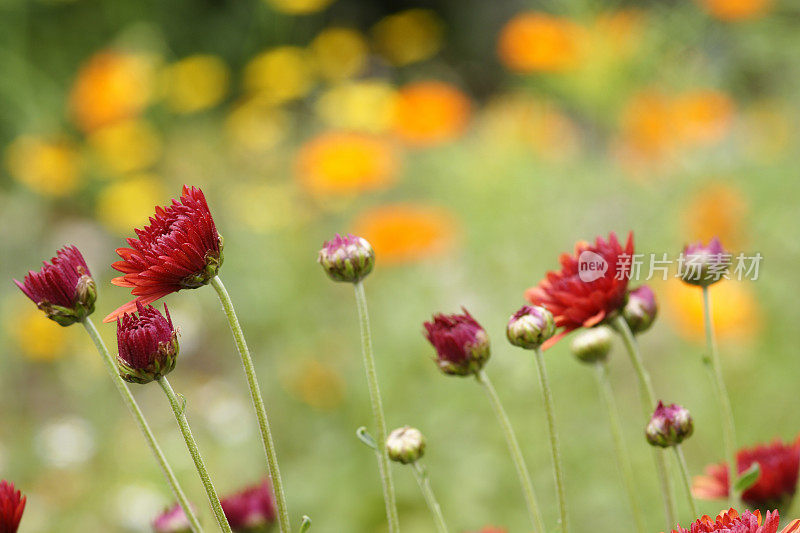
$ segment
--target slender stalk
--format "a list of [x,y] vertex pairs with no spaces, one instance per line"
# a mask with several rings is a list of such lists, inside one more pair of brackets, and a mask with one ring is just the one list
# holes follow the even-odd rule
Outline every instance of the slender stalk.
[[419,485],[428,506],[434,517],[438,533],[447,533],[448,529],[439,504],[434,494],[425,468],[417,461],[412,464],[415,477]]
[[194,438],[184,413],[185,409],[185,403],[178,400],[175,393],[166,377],[162,376],[157,381],[166,394],[185,442],[193,460],[198,473],[205,488],[209,501],[217,522],[221,530],[226,533],[231,533],[232,531],[221,506],[220,502]]
[[[613,325],[622,338],[639,381],[642,404],[645,420],[649,420],[656,405],[656,400],[650,377],[643,364],[637,343],[624,318],[620,315],[614,320]],[[665,514],[668,530],[677,523],[677,513],[673,491],[669,479],[665,456],[665,450],[658,450],[654,449],[653,454],[665,509]]]
[[157,461],[174,495],[189,521],[192,531],[196,533],[202,533],[202,528],[197,517],[171,468],[134,397],[126,384],[119,375],[116,363],[107,348],[93,322],[88,316],[82,323],[101,356],[115,385],[138,425],[140,430]]
[[277,460],[277,456],[264,402],[260,390],[251,355],[230,297],[220,278],[216,276],[210,280],[211,286],[216,290],[234,338],[246,376],[252,401],[257,417],[263,446],[267,462],[268,472],[270,476],[276,500],[279,530],[283,533],[291,533],[291,527],[284,489]]
[[608,369],[606,363],[598,362],[596,366],[596,374],[601,398],[605,405],[608,417],[619,468],[627,495],[638,533],[645,533],[645,527],[641,508],[636,493],[633,469],[624,439],[619,415],[610,382],[608,378]]
[[387,431],[373,353],[367,304],[363,283],[359,281],[354,284],[355,295],[359,316],[363,359],[366,373],[374,421],[377,428],[378,440],[378,449],[377,454],[389,529],[390,533],[395,533],[399,531],[399,521],[396,504],[394,487],[385,446]]
[[698,517],[699,515],[696,503],[692,495],[691,486],[691,480],[687,464],[683,452],[682,448],[679,444],[674,446],[673,446],[680,468],[682,480],[686,491],[693,517]]
[[738,476],[738,467],[736,455],[735,434],[735,428],[732,409],[722,373],[717,344],[713,327],[709,289],[706,285],[703,289],[704,320],[707,346],[709,353],[709,358],[705,360],[710,367],[711,378],[721,412],[721,419],[723,431],[723,439],[724,451],[729,471],[729,507],[738,507],[739,497],[735,487]]
[[522,489],[529,515],[537,533],[545,533],[546,531],[539,507],[537,503],[533,487],[524,458],[509,419],[492,384],[484,370],[476,372],[476,379],[484,388],[503,431]]

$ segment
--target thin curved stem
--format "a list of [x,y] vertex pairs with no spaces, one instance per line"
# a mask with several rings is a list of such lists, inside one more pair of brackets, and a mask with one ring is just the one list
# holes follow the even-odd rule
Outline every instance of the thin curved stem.
[[138,425],[140,430],[167,480],[173,494],[189,520],[192,531],[196,533],[202,533],[202,528],[196,514],[182,489],[147,422],[145,417],[125,382],[119,375],[116,363],[107,348],[93,322],[88,316],[82,323],[101,356],[115,385]]
[[[613,325],[622,338],[632,364],[638,377],[645,421],[649,420],[656,405],[656,400],[650,377],[643,364],[637,343],[624,318],[620,315],[614,320]],[[677,523],[677,513],[673,491],[669,478],[665,457],[665,450],[659,450],[653,449],[653,453],[664,505],[668,531]]]
[[520,482],[530,518],[537,533],[545,533],[544,522],[536,499],[534,490],[522,452],[509,419],[492,384],[484,370],[480,370],[475,374],[477,380],[484,388],[501,427]]
[[698,517],[699,515],[696,503],[693,497],[691,487],[691,480],[690,475],[683,451],[679,443],[678,445],[673,446],[681,472],[681,477],[686,491],[693,517]]
[[261,393],[254,366],[253,361],[231,299],[219,276],[215,276],[210,283],[217,293],[231,330],[240,356],[248,384],[252,402],[257,416],[262,442],[267,462],[267,466],[276,500],[277,514],[279,528],[282,533],[291,533],[291,527],[285,493],[279,469],[276,451],[264,402]]
[[396,504],[394,487],[385,446],[387,431],[373,353],[366,297],[362,281],[358,281],[354,285],[355,295],[359,317],[363,358],[367,379],[374,421],[377,429],[378,445],[377,457],[382,484],[388,524],[390,533],[397,533],[399,529],[399,521]]
[[539,348],[534,349],[536,363],[542,390],[551,447],[551,452],[554,469],[554,478],[556,487],[559,510],[559,520],[562,533],[567,533],[568,529],[568,519],[566,501],[563,467],[561,459],[559,441],[555,418],[555,413],[553,397],[546,371],[546,367],[542,350]]
[[448,533],[448,529],[439,504],[433,492],[428,475],[424,467],[418,462],[414,462],[412,465],[416,481],[419,485],[428,506],[434,517],[438,533]]
[[622,478],[638,533],[645,533],[645,526],[641,508],[636,493],[633,469],[624,439],[620,420],[610,381],[608,377],[608,368],[605,362],[597,362],[596,367],[596,375],[601,398],[605,405],[608,416],[615,451],[619,468]]
[[185,403],[178,400],[175,393],[166,377],[162,376],[157,380],[159,384],[164,391],[168,399],[183,437],[205,489],[216,520],[221,530],[226,533],[233,533],[222,508],[219,498],[213,485],[184,413],[185,409]]
[[723,431],[723,443],[725,456],[729,471],[729,507],[737,507],[739,502],[739,495],[735,487],[738,476],[738,467],[736,453],[736,445],[735,428],[732,409],[722,373],[720,359],[712,322],[710,295],[708,286],[702,287],[703,297],[704,319],[707,347],[710,355],[705,361],[710,367],[711,376],[721,413],[721,419]]

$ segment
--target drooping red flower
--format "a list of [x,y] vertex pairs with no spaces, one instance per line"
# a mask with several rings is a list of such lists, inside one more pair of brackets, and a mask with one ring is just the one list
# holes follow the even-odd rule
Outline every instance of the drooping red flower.
[[[783,444],[780,440],[769,444],[742,449],[737,454],[737,469],[740,474],[749,469],[754,462],[760,465],[760,474],[755,484],[743,492],[742,499],[749,506],[760,509],[771,508],[787,508],[794,494],[800,470],[800,445],[796,443]],[[728,497],[730,484],[727,463],[706,466],[705,475],[694,477],[692,491],[695,497],[702,499],[724,499]]]
[[16,533],[23,514],[26,503],[26,498],[20,491],[15,489],[14,484],[3,479],[0,483],[0,533]]
[[[762,522],[762,515],[757,509],[754,514],[746,510],[740,514],[732,508],[727,511],[720,513],[714,521],[707,514],[691,524],[690,529],[685,529],[679,526],[671,533],[777,533],[779,525],[779,515],[777,511],[766,513],[766,517]],[[800,527],[800,520],[794,520],[780,532],[783,533],[796,533]]]
[[173,326],[166,304],[164,306],[166,317],[151,306],[145,307],[138,301],[134,301],[139,314],[125,314],[117,320],[118,360],[120,376],[128,382],[144,384],[164,376],[174,369],[179,349],[176,330]]
[[103,322],[110,322],[135,309],[135,301],[148,304],[178,290],[197,288],[206,284],[216,275],[223,261],[223,244],[203,193],[199,188],[184,185],[180,200],[173,200],[170,206],[156,207],[155,214],[149,220],[150,224],[142,229],[134,229],[138,239],[128,238],[129,247],[118,248],[116,252],[123,259],[112,264],[113,268],[124,274],[112,280],[115,285],[130,288],[136,299],[120,307],[105,318]]
[[439,314],[434,315],[433,322],[424,322],[425,334],[427,339],[435,349],[437,355],[436,360],[437,365],[444,374],[464,376],[474,374],[483,367],[490,356],[490,345],[488,335],[482,327],[470,314],[467,310],[462,308],[464,314],[453,314],[449,315]]
[[556,325],[565,329],[545,343],[543,349],[551,346],[566,334],[581,327],[591,327],[616,315],[624,305],[630,276],[634,249],[632,231],[623,249],[616,235],[611,232],[607,242],[598,236],[594,245],[586,242],[577,242],[573,256],[565,253],[560,256],[561,270],[548,272],[543,280],[536,286],[528,289],[525,293],[525,298],[535,305],[543,306],[552,312],[556,320]]
[[258,528],[264,528],[276,521],[277,513],[274,496],[269,482],[265,480],[263,483],[249,488],[220,500],[221,505],[231,527],[235,533],[242,533]]

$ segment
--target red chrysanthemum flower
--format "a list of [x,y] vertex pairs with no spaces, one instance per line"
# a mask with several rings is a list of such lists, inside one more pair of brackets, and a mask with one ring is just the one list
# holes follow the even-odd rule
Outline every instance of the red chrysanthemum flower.
[[176,331],[172,323],[167,306],[164,304],[166,317],[152,306],[144,307],[139,301],[135,301],[138,313],[125,314],[117,320],[118,364],[120,375],[124,380],[133,383],[145,384],[164,376],[174,369],[179,350]]
[[126,239],[130,247],[117,248],[116,252],[123,259],[112,264],[113,268],[124,274],[112,280],[114,285],[131,288],[136,299],[120,307],[105,318],[103,322],[110,322],[135,309],[135,301],[148,304],[178,290],[197,288],[206,284],[216,275],[223,261],[222,238],[218,232],[203,193],[199,188],[184,185],[180,201],[174,200],[170,206],[156,208],[154,216],[149,219],[150,224],[142,229],[134,229],[139,239]]
[[436,352],[436,364],[444,374],[464,376],[475,374],[483,367],[490,357],[490,344],[488,334],[466,309],[462,308],[464,314],[436,314],[431,322],[424,322],[424,335],[434,348]]
[[258,528],[263,528],[275,522],[277,513],[274,497],[269,483],[265,479],[263,483],[249,488],[220,500],[221,505],[231,527],[236,532],[243,532]]
[[[714,521],[707,514],[694,522],[688,530],[679,526],[671,533],[777,533],[779,525],[779,515],[777,511],[766,513],[766,518],[762,521],[762,515],[758,510],[753,513],[745,510],[741,515],[733,507],[726,512],[721,512]],[[800,520],[794,520],[780,532],[783,533],[796,533],[800,527]]]
[[[800,469],[800,447],[797,443],[783,444],[779,440],[767,445],[758,445],[752,448],[741,449],[737,455],[737,469],[740,474],[750,468],[754,462],[760,465],[760,474],[756,482],[742,494],[743,501],[749,506],[760,509],[773,508],[786,508],[794,495]],[[730,484],[727,463],[709,465],[705,470],[705,475],[694,477],[692,491],[695,497],[702,499],[724,499],[728,497]]]
[[545,278],[535,287],[529,288],[525,293],[525,298],[535,305],[544,306],[553,313],[558,327],[564,327],[563,331],[544,343],[543,348],[551,346],[566,334],[581,327],[591,327],[615,315],[624,306],[634,250],[632,231],[623,249],[615,234],[611,232],[607,242],[598,236],[594,245],[584,242],[577,242],[573,256],[565,253],[560,256],[561,270],[548,272]]
[[23,514],[26,503],[26,498],[19,490],[15,490],[14,484],[3,480],[0,483],[0,533],[16,533]]

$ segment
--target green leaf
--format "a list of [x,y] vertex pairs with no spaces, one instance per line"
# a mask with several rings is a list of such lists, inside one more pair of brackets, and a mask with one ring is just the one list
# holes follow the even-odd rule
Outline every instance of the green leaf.
[[378,451],[378,447],[374,439],[367,431],[365,426],[362,426],[357,429],[356,434],[357,438],[363,443],[377,452]]
[[749,468],[738,477],[734,487],[737,492],[742,492],[753,486],[759,479],[761,471],[760,466],[758,462],[754,462]]
[[307,515],[303,515],[302,522],[300,526],[300,533],[304,533],[310,528],[312,524],[312,520]]

